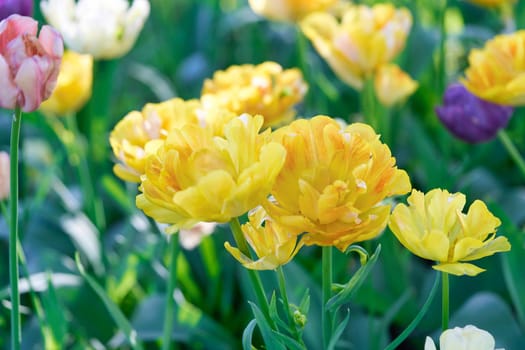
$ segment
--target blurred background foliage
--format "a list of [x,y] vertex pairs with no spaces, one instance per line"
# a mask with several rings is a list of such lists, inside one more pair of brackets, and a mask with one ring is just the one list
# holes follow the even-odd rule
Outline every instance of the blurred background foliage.
[[[80,210],[82,194],[76,176],[53,121],[36,112],[27,115],[22,134],[22,209],[21,238],[27,262],[22,270],[23,349],[59,348],[76,349],[126,349],[125,325],[116,323],[108,309],[108,304],[121,311],[147,349],[157,349],[162,330],[167,273],[167,244],[157,227],[134,207],[135,185],[125,184],[110,174],[101,174],[103,185],[97,195],[103,199],[107,214],[107,231],[100,233]],[[477,276],[451,279],[451,326],[473,324],[492,333],[499,347],[513,350],[525,347],[525,281],[522,266],[525,256],[525,189],[523,180],[499,140],[477,145],[466,144],[453,138],[439,122],[433,110],[442,98],[435,86],[434,65],[439,36],[437,15],[440,1],[416,0],[398,0],[391,3],[409,8],[414,18],[414,25],[406,48],[396,62],[421,84],[416,93],[402,106],[391,111],[393,128],[391,147],[400,167],[408,171],[414,187],[424,191],[437,187],[466,193],[468,200],[484,199],[503,222],[500,232],[508,236],[514,247],[510,253],[484,259],[480,265],[488,271]],[[175,96],[187,99],[199,97],[203,81],[216,71],[234,64],[254,64],[273,59],[285,67],[301,67],[310,88],[298,114],[307,117],[324,114],[350,121],[361,121],[358,93],[337,79],[326,64],[292,24],[271,22],[255,15],[244,0],[151,0],[151,14],[134,49],[118,63],[118,72],[112,91],[107,91],[111,100],[111,126],[132,110],[140,110],[145,103],[162,101]],[[226,226],[221,228],[194,250],[185,252],[179,257],[176,324],[173,334],[181,349],[240,349],[242,331],[253,317],[246,300],[254,300],[245,271],[223,250],[223,241],[232,239]],[[372,273],[349,306],[350,322],[339,345],[346,349],[381,349],[411,321],[426,298],[435,276],[428,263],[413,256],[400,245],[388,231],[381,237],[364,245],[370,252],[381,241],[382,253]],[[459,0],[451,2],[447,17],[447,82],[457,81],[466,65],[469,50],[506,29],[497,13]],[[320,349],[320,249],[306,248],[285,268],[292,303],[299,304],[307,287],[311,296],[305,340],[309,349]],[[0,300],[0,348],[9,348],[7,229],[5,220],[0,219]],[[425,335],[435,335],[439,328],[440,303],[437,297],[422,323],[400,349],[422,349]],[[525,153],[525,111],[521,108],[516,110],[507,130],[521,152]],[[357,258],[335,253],[334,281],[346,281],[359,264]],[[10,123],[8,112],[0,114],[0,150],[8,150]],[[80,262],[102,291],[99,295],[91,283],[81,275],[74,260],[77,250]],[[525,1],[516,4],[516,28],[525,28]],[[262,273],[268,292],[277,287],[272,273]],[[78,113],[81,130],[85,130],[85,114]],[[100,142],[108,144],[108,135],[100,135]]]

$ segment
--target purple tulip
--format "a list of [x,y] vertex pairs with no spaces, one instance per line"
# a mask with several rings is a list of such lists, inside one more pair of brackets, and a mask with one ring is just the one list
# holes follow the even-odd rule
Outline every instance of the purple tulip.
[[4,19],[8,17],[12,14],[19,14],[23,16],[33,16],[33,0],[0,0],[0,20]]
[[471,93],[462,85],[457,82],[448,86],[445,92],[443,106],[438,106],[435,110],[440,120],[451,133],[461,140],[471,143],[478,143],[487,141],[495,137],[497,133],[500,129],[505,128],[514,110],[512,107],[495,104],[481,99]]

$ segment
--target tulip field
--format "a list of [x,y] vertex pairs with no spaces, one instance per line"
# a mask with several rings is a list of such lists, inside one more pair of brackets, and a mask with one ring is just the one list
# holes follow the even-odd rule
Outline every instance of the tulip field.
[[0,349],[266,350],[525,350],[525,34],[525,1],[511,0],[27,0],[0,1]]

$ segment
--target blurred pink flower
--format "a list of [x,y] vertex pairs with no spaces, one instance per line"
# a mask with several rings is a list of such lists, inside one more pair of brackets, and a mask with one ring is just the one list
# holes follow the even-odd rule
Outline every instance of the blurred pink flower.
[[50,96],[55,86],[63,52],[63,42],[60,34],[51,27],[46,25],[43,26],[37,38],[38,24],[34,19],[15,14],[0,22],[0,91],[0,108],[14,109],[18,104],[24,112],[30,112],[36,110],[42,102]]
[[10,160],[9,155],[5,152],[0,152],[0,201],[8,198],[10,191]]

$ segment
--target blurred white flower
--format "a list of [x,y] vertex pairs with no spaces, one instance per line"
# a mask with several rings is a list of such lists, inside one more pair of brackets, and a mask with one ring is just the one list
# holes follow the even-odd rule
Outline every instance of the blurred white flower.
[[[471,325],[468,325],[463,328],[457,327],[445,330],[441,335],[439,340],[440,346],[440,350],[495,350],[495,343],[494,337],[488,332]],[[427,336],[426,340],[424,350],[436,350],[436,346],[431,338]],[[503,349],[496,349],[497,350],[505,350]]]
[[91,54],[96,59],[111,59],[123,56],[132,48],[150,12],[150,5],[148,0],[134,0],[130,6],[128,0],[77,0],[43,0],[40,4],[42,12],[47,21],[61,33],[66,44],[70,49],[79,53]]
[[190,229],[180,229],[179,234],[180,244],[184,249],[189,250],[193,249],[199,245],[202,240],[207,236],[214,232],[217,223],[211,222],[201,222],[196,225]]
[[8,198],[10,193],[10,159],[9,155],[5,152],[0,152],[0,201]]

